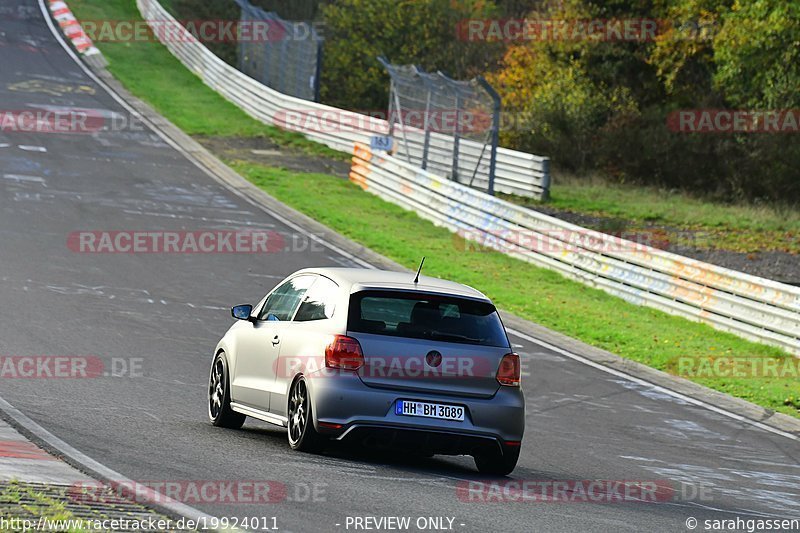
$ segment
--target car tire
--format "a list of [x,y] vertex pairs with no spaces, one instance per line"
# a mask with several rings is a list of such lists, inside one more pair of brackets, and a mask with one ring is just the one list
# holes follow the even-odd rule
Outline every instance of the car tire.
[[323,450],[327,439],[320,435],[314,427],[310,396],[305,378],[301,376],[292,385],[289,395],[287,413],[288,417],[287,434],[290,447],[294,450],[312,453],[318,453]]
[[503,476],[510,474],[516,468],[520,453],[520,446],[511,447],[505,445],[502,450],[499,449],[473,456],[476,466],[479,472],[483,474]]
[[230,406],[230,382],[227,359],[224,352],[219,352],[212,363],[209,377],[208,394],[208,415],[214,426],[236,429],[241,428],[247,416],[232,410]]

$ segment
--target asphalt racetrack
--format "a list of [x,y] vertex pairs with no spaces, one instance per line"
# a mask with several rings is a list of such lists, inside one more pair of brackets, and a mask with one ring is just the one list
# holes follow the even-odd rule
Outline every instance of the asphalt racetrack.
[[[255,303],[285,275],[305,266],[355,265],[353,260],[313,241],[228,190],[146,128],[123,129],[77,134],[0,131],[0,355],[96,356],[120,376],[101,375],[88,379],[0,379],[0,395],[46,429],[89,456],[132,479],[142,481],[275,481],[286,491],[275,503],[185,501],[210,515],[233,517],[273,517],[281,531],[354,531],[357,517],[410,517],[410,530],[416,531],[419,518],[444,517],[443,521],[419,521],[425,530],[448,528],[454,531],[688,531],[687,519],[718,519],[800,518],[800,443],[583,364],[515,335],[510,336],[524,362],[527,428],[518,468],[499,483],[567,481],[572,492],[586,480],[635,480],[667,483],[672,490],[655,501],[519,501],[485,501],[463,489],[491,481],[477,473],[470,457],[423,458],[337,447],[320,456],[290,452],[282,429],[249,419],[241,431],[213,428],[206,418],[206,379],[214,345],[232,322],[229,307],[241,303]],[[71,59],[50,31],[35,0],[0,0],[3,13],[25,6],[27,16],[0,16],[0,96],[4,111],[88,109],[105,118],[129,113]],[[83,231],[242,230],[273,230],[284,238],[282,250],[263,254],[79,253],[68,245],[70,234]]]

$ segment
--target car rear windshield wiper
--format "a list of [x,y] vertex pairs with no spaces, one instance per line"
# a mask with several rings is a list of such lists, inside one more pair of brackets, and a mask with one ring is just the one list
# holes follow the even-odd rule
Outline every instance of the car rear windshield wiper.
[[436,331],[434,330],[429,333],[430,338],[439,340],[448,341],[465,342],[475,344],[481,344],[484,340],[480,338],[474,338],[463,335]]

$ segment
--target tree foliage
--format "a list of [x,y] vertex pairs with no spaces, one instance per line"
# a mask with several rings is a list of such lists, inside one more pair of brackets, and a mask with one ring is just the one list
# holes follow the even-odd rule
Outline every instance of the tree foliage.
[[721,29],[714,41],[714,61],[717,67],[713,77],[715,86],[726,95],[727,100],[734,106],[758,107],[770,109],[800,107],[800,2],[785,0],[737,0],[729,11],[724,14]]
[[512,146],[552,156],[555,166],[581,172],[598,169],[618,179],[685,189],[727,198],[765,199],[796,204],[800,201],[800,182],[797,170],[800,160],[800,145],[789,135],[770,133],[738,133],[708,134],[671,131],[666,124],[671,112],[683,109],[747,109],[763,111],[800,108],[800,4],[778,0],[658,0],[653,2],[611,1],[602,4],[580,0],[547,2],[527,16],[532,19],[569,21],[643,18],[658,21],[657,37],[640,41],[564,40],[533,39],[510,44],[491,79],[502,95],[506,110],[529,117],[528,127],[504,132],[504,141]]
[[[325,40],[322,70],[322,99],[324,103],[355,110],[386,110],[390,79],[376,58],[382,54],[395,63],[415,63],[430,71],[441,70],[458,79],[485,75],[503,97],[505,130],[500,135],[505,146],[551,156],[555,167],[582,173],[601,172],[622,181],[676,187],[726,198],[741,198],[800,203],[800,146],[796,134],[744,133],[707,134],[674,132],[668,126],[668,116],[681,109],[745,109],[765,111],[800,108],[800,1],[777,0],[499,0],[251,0],[253,4],[276,10],[287,19],[304,13],[322,23]],[[585,38],[469,41],[458,31],[468,19],[501,19],[521,16],[533,21],[647,20],[659,23],[655,37],[637,40]],[[232,0],[169,0],[180,18],[238,18],[238,9]],[[225,60],[235,65],[235,46],[226,43],[209,45]]]
[[470,78],[494,67],[501,51],[500,43],[468,42],[458,37],[457,32],[461,22],[470,19],[490,19],[500,14],[492,0],[342,0],[322,7],[325,32],[325,45],[322,78],[322,100],[328,104],[355,109],[386,110],[388,100],[389,78],[376,58],[382,54],[396,64],[415,63],[430,71],[442,70],[454,78]]

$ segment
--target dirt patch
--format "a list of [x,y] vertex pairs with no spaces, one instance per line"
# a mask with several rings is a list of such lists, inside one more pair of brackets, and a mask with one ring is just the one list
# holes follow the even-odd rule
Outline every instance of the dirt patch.
[[350,162],[315,155],[311,155],[299,149],[280,145],[269,139],[261,137],[256,138],[206,136],[192,136],[195,140],[217,156],[226,159],[235,159],[277,168],[282,168],[290,171],[310,173],[320,173],[343,177],[347,177],[350,169]]
[[713,233],[700,230],[690,230],[651,223],[642,223],[614,217],[599,216],[556,209],[546,206],[526,207],[571,223],[645,244],[674,253],[741,272],[781,282],[800,286],[800,255],[772,250],[747,253],[722,249],[715,240]]

